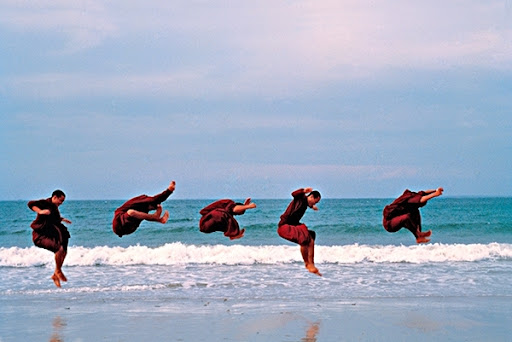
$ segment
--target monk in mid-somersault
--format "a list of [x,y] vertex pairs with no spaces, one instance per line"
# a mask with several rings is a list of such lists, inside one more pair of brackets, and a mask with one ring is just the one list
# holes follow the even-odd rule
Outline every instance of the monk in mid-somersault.
[[402,195],[396,199],[390,204],[385,207],[383,211],[383,225],[387,232],[395,232],[403,228],[405,228],[412,232],[416,239],[416,243],[428,243],[432,232],[431,230],[422,233],[421,218],[419,208],[425,206],[428,200],[441,195],[444,191],[442,187],[440,187],[435,190],[429,190],[414,192],[406,189]]
[[321,276],[321,274],[314,264],[314,247],[316,234],[313,230],[308,230],[307,226],[300,221],[308,207],[316,211],[318,209],[316,205],[320,200],[321,196],[319,192],[310,188],[301,188],[292,193],[293,199],[285,211],[281,216],[277,232],[283,238],[289,241],[299,244],[302,256],[305,263],[306,269],[310,272]]
[[[119,237],[133,233],[139,226],[143,220],[158,222],[164,224],[166,223],[169,217],[169,212],[166,210],[162,216],[162,203],[175,191],[175,181],[171,181],[169,186],[162,192],[154,196],[141,195],[133,198],[124,203],[121,207],[117,208],[114,214],[113,223],[113,230]],[[155,212],[150,214],[149,212],[155,210]]]
[[252,202],[250,198],[247,198],[244,203],[236,203],[230,199],[221,199],[210,204],[200,211],[201,217],[199,224],[200,231],[204,233],[210,233],[218,231],[224,232],[224,235],[232,240],[238,239],[243,237],[245,229],[240,230],[239,225],[233,215],[243,215],[247,209],[256,208],[256,204]]

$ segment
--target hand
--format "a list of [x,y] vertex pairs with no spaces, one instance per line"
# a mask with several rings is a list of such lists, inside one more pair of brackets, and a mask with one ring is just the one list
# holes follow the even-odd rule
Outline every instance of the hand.
[[316,211],[318,211],[318,207],[315,205],[314,204],[311,208]]
[[247,198],[244,203],[244,207],[245,205],[247,210],[248,209],[256,208],[256,204],[251,202],[251,198]]
[[65,218],[61,218],[61,221],[69,224],[71,224],[73,223],[69,220]]
[[43,215],[50,215],[51,213],[52,212],[48,209],[45,209],[38,211],[38,214]]
[[309,187],[305,188],[304,189],[304,193],[309,193],[313,191],[313,188]]

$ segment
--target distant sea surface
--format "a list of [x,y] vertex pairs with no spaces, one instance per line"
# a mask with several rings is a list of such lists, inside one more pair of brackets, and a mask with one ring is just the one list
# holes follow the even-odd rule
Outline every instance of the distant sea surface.
[[[0,201],[0,296],[4,304],[45,300],[59,301],[64,306],[74,302],[113,301],[129,298],[135,302],[171,303],[174,310],[187,312],[199,299],[207,303],[230,301],[232,310],[242,307],[264,308],[280,303],[284,307],[307,308],[312,301],[320,307],[374,299],[391,300],[395,302],[412,298],[461,298],[468,301],[489,298],[505,298],[509,303],[512,293],[512,198],[459,198],[441,197],[433,199],[421,209],[423,229],[433,231],[431,244],[417,245],[412,234],[404,228],[396,233],[387,233],[382,226],[382,208],[394,199],[321,199],[318,211],[308,210],[301,221],[317,233],[315,261],[323,277],[308,273],[304,267],[298,246],[280,238],[276,231],[278,221],[291,199],[269,200],[254,200],[258,207],[236,218],[246,232],[242,239],[231,241],[221,233],[205,234],[198,231],[199,211],[212,200],[174,200],[171,196],[162,206],[171,213],[166,225],[144,221],[135,233],[120,238],[113,233],[111,225],[114,210],[125,201],[107,200],[81,201],[68,199],[60,207],[61,215],[74,223],[67,225],[71,235],[68,253],[63,269],[69,280],[59,290],[49,279],[54,267],[53,254],[32,245],[30,224],[36,214],[27,208],[27,201]],[[20,315],[15,305],[4,305],[10,318]],[[4,339],[21,337],[4,332]]]

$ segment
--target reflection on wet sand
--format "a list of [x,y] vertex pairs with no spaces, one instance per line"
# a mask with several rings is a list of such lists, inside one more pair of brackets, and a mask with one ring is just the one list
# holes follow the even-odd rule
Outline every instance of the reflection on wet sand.
[[64,342],[63,337],[62,339],[61,333],[62,329],[66,326],[66,322],[59,316],[56,316],[53,321],[52,324],[53,328],[53,332],[51,336],[49,341],[52,342]]
[[307,331],[306,332],[306,336],[300,340],[303,342],[316,342],[317,340],[317,336],[319,329],[319,327],[320,323],[318,322],[314,323],[311,323]]

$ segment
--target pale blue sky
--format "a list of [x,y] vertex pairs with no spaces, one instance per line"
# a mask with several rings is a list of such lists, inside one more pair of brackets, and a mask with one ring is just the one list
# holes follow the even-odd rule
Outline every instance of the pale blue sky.
[[415,190],[444,186],[446,196],[512,196],[512,3],[508,1],[365,1],[138,1],[0,1],[0,154],[0,200],[30,199],[48,196],[56,187],[64,190],[70,199],[125,199],[141,193],[154,194],[166,187],[172,178],[178,182],[174,198],[289,198],[290,192],[305,185],[319,189],[324,197],[394,197],[407,188]]

